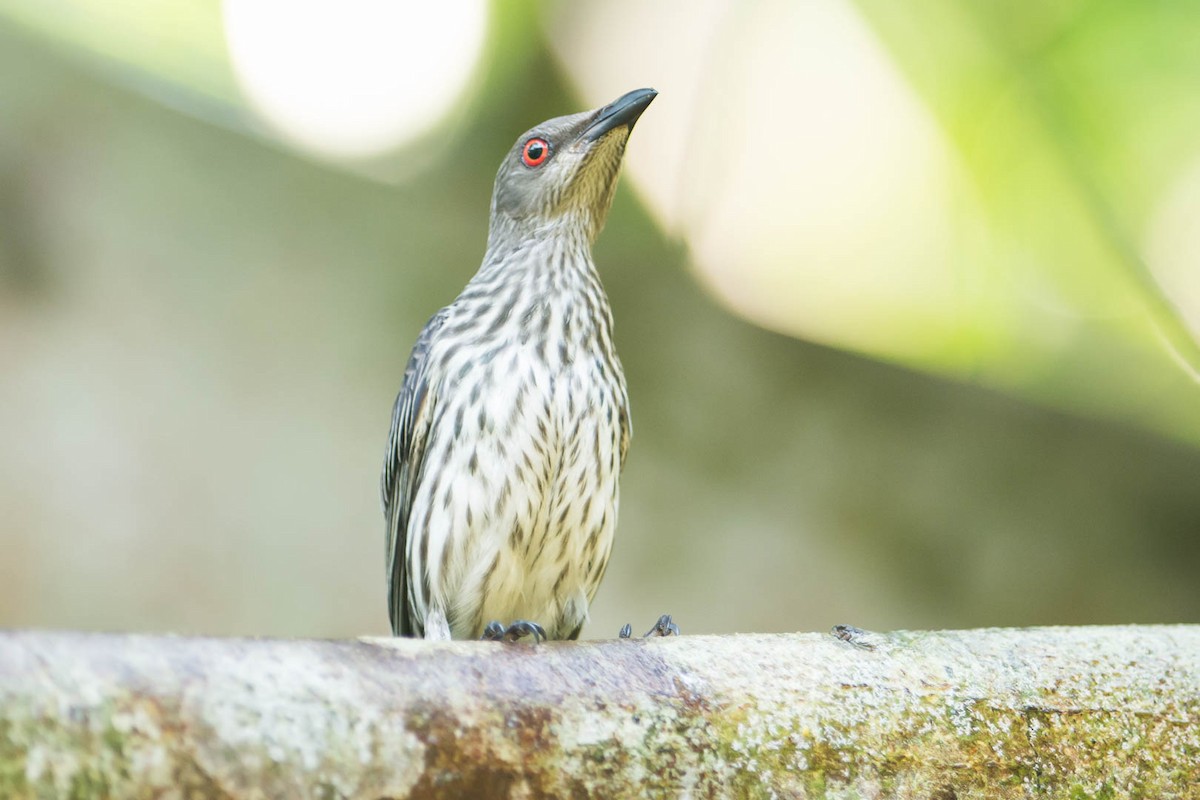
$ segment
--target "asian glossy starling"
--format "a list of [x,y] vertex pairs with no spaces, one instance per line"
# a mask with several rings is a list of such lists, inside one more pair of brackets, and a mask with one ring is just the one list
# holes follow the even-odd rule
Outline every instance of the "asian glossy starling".
[[455,301],[435,314],[420,333],[407,365],[393,411],[381,483],[387,538],[388,605],[393,634],[431,638],[578,638],[609,558],[618,511],[618,483],[631,433],[626,383],[613,343],[613,318],[590,251],[610,208],[626,144],[635,123],[657,94],[653,89],[639,89],[595,110],[548,120],[520,136],[502,162],[494,184],[487,249],[480,268]]

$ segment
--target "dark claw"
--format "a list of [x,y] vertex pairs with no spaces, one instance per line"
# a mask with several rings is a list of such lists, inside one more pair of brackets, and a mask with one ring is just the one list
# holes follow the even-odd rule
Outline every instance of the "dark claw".
[[[678,625],[673,622],[671,615],[665,614],[659,618],[655,624],[642,638],[674,636],[680,635],[680,630]],[[628,639],[632,638],[632,629],[631,625],[627,623],[621,629],[618,635],[618,639]]]
[[544,641],[548,638],[543,627],[539,623],[523,620],[516,620],[506,628],[497,621],[490,622],[483,631],[482,640],[494,641],[515,642],[527,636],[533,635],[535,643]]
[[539,623],[523,620],[519,620],[512,623],[505,632],[505,641],[514,642],[526,636],[532,635],[536,643],[547,640],[547,635],[543,627]]
[[645,635],[646,638],[653,636],[659,637],[674,636],[680,635],[680,630],[677,624],[673,622],[671,615],[663,614],[655,624]]

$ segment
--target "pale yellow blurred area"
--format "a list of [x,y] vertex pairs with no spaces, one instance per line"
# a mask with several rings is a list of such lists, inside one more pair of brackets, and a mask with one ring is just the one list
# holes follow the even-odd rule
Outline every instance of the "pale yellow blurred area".
[[954,264],[953,204],[974,202],[936,125],[852,6],[842,2],[670,3],[648,6],[634,1],[591,3],[583,13],[572,7],[557,30],[558,52],[587,97],[603,97],[614,86],[652,84],[661,91],[654,121],[639,132],[639,148],[630,153],[630,170],[660,221],[688,241],[701,277],[717,295],[740,313],[774,330],[910,360],[925,360],[929,348],[955,334],[958,316],[975,304],[960,295],[982,279],[982,268]]

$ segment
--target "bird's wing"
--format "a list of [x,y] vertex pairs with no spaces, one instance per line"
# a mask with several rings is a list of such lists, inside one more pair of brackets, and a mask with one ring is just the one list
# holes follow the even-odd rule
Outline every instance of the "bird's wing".
[[387,528],[386,532],[389,606],[389,614],[394,635],[403,636],[420,635],[414,628],[409,611],[406,566],[406,542],[412,500],[421,475],[421,468],[436,396],[430,381],[428,362],[431,347],[448,313],[444,308],[427,323],[418,338],[405,370],[402,386],[394,404],[381,481],[381,493]]
[[620,391],[618,397],[619,453],[619,468],[623,471],[632,434],[632,424],[630,414],[630,404],[624,378],[620,382]]

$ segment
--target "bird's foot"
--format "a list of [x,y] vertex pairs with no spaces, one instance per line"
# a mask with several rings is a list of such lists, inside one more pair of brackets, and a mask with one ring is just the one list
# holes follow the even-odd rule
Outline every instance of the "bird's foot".
[[[665,613],[658,620],[652,628],[645,634],[643,638],[674,636],[680,635],[680,630],[677,624],[673,622],[671,615]],[[619,634],[619,639],[627,639],[632,638],[632,630],[631,625],[627,623],[622,628]]]
[[676,636],[680,635],[680,630],[678,625],[673,622],[671,615],[663,614],[655,624],[644,636],[649,637],[653,636],[657,637]]
[[523,620],[518,620],[505,627],[498,621],[492,621],[485,627],[481,640],[493,641],[515,642],[527,636],[533,635],[535,643],[547,640],[547,636],[543,627],[539,623]]

